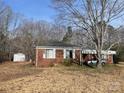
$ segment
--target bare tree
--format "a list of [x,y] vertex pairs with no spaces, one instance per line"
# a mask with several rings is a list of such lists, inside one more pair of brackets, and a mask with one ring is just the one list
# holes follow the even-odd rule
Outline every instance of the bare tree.
[[[7,6],[5,5],[1,2],[0,3],[1,6],[0,7],[1,8],[0,13],[0,39],[1,43],[0,41],[1,47],[1,49],[5,50],[6,48],[5,47],[7,46],[5,46],[7,42],[8,33],[8,29],[10,24],[12,13],[11,9]],[[2,48],[2,46],[3,46],[3,47]]]
[[27,60],[31,59],[34,60],[35,58],[35,47],[39,45],[41,45],[45,42],[52,40],[57,41],[61,41],[61,40],[64,35],[64,31],[62,27],[58,25],[52,24],[45,21],[36,21],[25,19],[17,26],[17,27],[13,32],[13,38],[11,38],[12,44],[11,43],[12,47],[12,52],[14,53],[18,52],[22,52],[22,53],[26,54]]
[[124,44],[124,26],[120,26],[119,29],[119,34],[121,35],[119,35],[121,39],[121,41],[120,41],[123,46]]
[[9,30],[11,23],[12,19],[12,15],[13,13],[10,7],[4,4],[5,3],[0,0],[0,52],[2,52],[0,56],[2,61],[3,57],[4,54],[4,57],[9,55]]
[[[62,19],[63,19],[64,22],[68,24],[72,24],[78,28],[83,29],[81,30],[87,33],[90,40],[94,45],[97,52],[98,65],[96,65],[100,68],[102,68],[101,62],[102,58],[101,52],[104,47],[104,46],[106,39],[106,35],[108,31],[108,26],[111,22],[120,17],[124,14],[124,1],[122,0],[53,0],[53,4],[54,8],[58,11],[59,16],[58,17]],[[112,43],[107,49],[107,50],[111,49],[114,45],[119,43],[119,41]]]
[[63,40],[62,41],[66,43],[69,43],[71,40],[73,34],[72,27],[70,26],[68,26],[67,30],[68,30],[63,38]]

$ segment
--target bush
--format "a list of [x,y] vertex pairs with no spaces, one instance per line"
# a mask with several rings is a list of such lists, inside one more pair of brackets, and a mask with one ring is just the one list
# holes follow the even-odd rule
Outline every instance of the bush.
[[124,52],[124,46],[121,46],[119,49],[118,53],[117,57],[118,55],[118,61],[124,61],[124,56],[123,58]]
[[53,67],[54,65],[52,62],[50,65],[49,63],[49,67]]
[[64,66],[71,66],[72,64],[72,60],[70,59],[64,59],[62,63]]

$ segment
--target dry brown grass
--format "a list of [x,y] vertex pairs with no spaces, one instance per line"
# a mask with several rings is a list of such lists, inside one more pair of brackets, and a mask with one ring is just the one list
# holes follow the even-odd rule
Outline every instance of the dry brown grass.
[[60,65],[55,67],[43,68],[36,68],[31,65],[29,64],[31,63],[6,63],[0,65],[0,93],[123,93],[124,89],[124,68],[122,67],[115,66],[111,65],[106,67],[102,70],[98,71],[97,69],[93,69],[85,67],[81,67],[74,65],[75,66],[65,67]]

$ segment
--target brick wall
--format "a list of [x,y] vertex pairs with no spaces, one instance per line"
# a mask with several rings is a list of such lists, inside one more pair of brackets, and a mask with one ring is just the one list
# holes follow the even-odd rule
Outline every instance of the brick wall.
[[63,56],[63,50],[57,49],[56,52],[56,61],[57,63],[61,63],[62,62],[64,57]]
[[80,62],[80,50],[75,50],[75,59]]
[[[43,58],[43,54],[45,51],[45,49],[37,49],[36,52],[36,58],[37,66],[46,66],[44,67],[51,65],[51,64],[60,63],[64,60],[63,53],[64,52],[63,49],[56,49],[56,56],[55,54],[56,58],[54,59],[47,59]],[[80,50],[75,50],[75,58],[79,63],[80,59]]]
[[54,59],[49,59],[51,58],[47,59],[43,58],[43,54],[45,51],[45,49],[37,49],[36,52],[37,50],[36,56],[37,66],[49,66],[49,65],[62,62],[63,58],[63,50],[61,49],[57,49],[56,52],[56,56],[55,54],[56,58]]

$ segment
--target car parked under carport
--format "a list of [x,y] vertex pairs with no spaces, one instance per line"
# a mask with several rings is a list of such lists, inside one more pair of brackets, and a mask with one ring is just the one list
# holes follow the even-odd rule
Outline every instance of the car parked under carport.
[[[91,64],[96,65],[98,61],[96,57],[97,53],[96,50],[95,50],[86,49],[82,50],[82,60],[83,64]],[[116,51],[107,50],[109,51],[102,50],[102,59],[101,64],[104,65],[107,63],[110,64],[114,63],[113,56],[114,55],[116,54]]]

